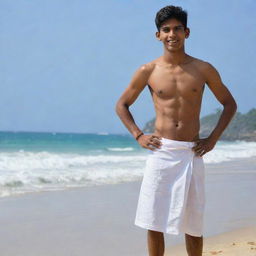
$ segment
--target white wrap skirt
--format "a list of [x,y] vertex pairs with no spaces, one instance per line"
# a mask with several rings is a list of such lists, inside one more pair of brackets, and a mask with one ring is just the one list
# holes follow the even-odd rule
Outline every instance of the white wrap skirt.
[[205,170],[203,158],[195,155],[195,152],[191,149],[196,142],[180,141],[161,138],[162,146],[154,151],[150,151],[147,157],[146,166],[140,190],[135,219],[135,225],[146,229],[176,235],[183,233],[199,237],[203,235],[203,222],[205,203]]

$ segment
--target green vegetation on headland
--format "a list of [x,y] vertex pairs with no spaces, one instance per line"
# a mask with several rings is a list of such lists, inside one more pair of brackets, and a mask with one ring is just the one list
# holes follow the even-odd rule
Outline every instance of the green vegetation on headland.
[[[235,140],[256,141],[256,109],[254,108],[248,112],[244,114],[237,112],[225,130],[220,138],[222,140],[229,140],[227,141]],[[200,138],[208,137],[217,124],[220,117],[222,110],[218,108],[215,113],[211,114],[205,116],[200,119],[200,130],[199,134]],[[154,131],[155,118],[147,122],[143,130],[144,133],[153,133]]]

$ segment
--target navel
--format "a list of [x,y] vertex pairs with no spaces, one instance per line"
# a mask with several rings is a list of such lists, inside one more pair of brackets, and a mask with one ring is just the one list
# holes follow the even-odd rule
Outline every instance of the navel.
[[197,92],[197,89],[193,88],[192,90],[193,92]]

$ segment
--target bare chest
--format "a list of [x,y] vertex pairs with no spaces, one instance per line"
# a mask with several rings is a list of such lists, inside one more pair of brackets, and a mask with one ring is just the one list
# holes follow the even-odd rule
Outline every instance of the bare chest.
[[156,67],[152,73],[149,79],[148,83],[151,93],[161,98],[165,99],[169,99],[179,97],[187,98],[190,100],[197,97],[201,96],[204,89],[205,80],[203,75],[195,68],[183,68],[179,67],[173,68]]

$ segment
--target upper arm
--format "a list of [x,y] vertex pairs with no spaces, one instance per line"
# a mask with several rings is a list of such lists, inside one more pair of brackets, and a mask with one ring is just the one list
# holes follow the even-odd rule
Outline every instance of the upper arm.
[[210,63],[205,63],[205,71],[204,69],[206,79],[206,83],[219,102],[223,105],[229,104],[233,104],[236,105],[236,103],[233,97],[227,87],[224,85],[218,72]]
[[131,105],[132,105],[137,98],[141,92],[145,87],[147,85],[150,74],[152,70],[152,67],[146,64],[139,67],[134,74],[128,86],[123,93],[120,98],[118,102],[119,103],[123,104],[129,107]]

